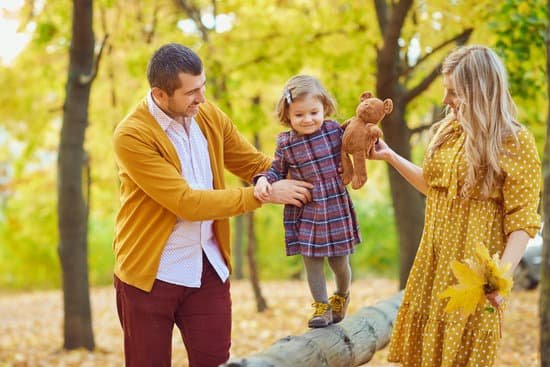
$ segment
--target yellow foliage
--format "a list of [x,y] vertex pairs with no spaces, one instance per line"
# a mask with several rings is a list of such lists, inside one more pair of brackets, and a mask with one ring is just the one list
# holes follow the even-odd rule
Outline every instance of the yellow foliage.
[[449,313],[458,308],[463,316],[468,316],[475,312],[478,305],[484,302],[485,294],[497,291],[503,296],[507,296],[510,292],[513,282],[508,272],[510,268],[510,264],[502,264],[497,253],[491,257],[487,248],[482,245],[476,245],[475,259],[467,259],[462,263],[455,260],[451,262],[451,268],[458,281],[458,284],[450,286],[438,295],[439,299],[449,298],[445,311]]

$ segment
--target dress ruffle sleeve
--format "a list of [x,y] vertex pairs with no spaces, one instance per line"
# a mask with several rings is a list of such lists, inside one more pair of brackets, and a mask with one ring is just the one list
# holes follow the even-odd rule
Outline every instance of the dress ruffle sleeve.
[[541,218],[537,210],[540,202],[541,180],[541,165],[535,142],[533,136],[526,130],[521,130],[517,135],[517,139],[510,139],[507,143],[508,150],[501,160],[501,167],[504,172],[504,181],[502,190],[504,211],[504,231],[506,235],[518,230],[525,230],[532,238],[540,228],[541,222]]

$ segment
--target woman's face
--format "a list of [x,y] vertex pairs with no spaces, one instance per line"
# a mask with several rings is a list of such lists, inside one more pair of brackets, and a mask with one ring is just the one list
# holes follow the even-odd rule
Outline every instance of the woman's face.
[[451,78],[446,75],[443,75],[443,83],[445,91],[444,97],[443,99],[443,103],[450,107],[455,117],[458,116],[459,99],[456,94],[455,88],[451,79]]

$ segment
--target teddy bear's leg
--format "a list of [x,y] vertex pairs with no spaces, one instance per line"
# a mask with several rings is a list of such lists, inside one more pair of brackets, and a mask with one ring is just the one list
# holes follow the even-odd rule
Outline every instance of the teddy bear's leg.
[[352,187],[354,189],[359,189],[364,185],[367,180],[366,165],[365,159],[366,159],[366,151],[358,151],[354,152],[353,156],[354,174],[353,172]]
[[351,160],[349,156],[346,152],[342,151],[341,154],[341,158],[343,173],[342,177],[344,185],[346,185],[350,183],[352,179],[354,169]]

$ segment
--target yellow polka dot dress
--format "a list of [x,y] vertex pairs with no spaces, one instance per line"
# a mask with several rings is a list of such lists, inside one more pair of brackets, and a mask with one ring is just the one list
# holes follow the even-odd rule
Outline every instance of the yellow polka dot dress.
[[469,317],[462,317],[458,310],[451,313],[444,312],[448,299],[439,299],[438,294],[457,282],[449,267],[452,260],[462,261],[467,258],[473,258],[476,244],[480,243],[486,246],[490,252],[502,254],[508,234],[517,230],[524,230],[533,237],[540,226],[540,217],[537,212],[541,182],[540,162],[533,137],[525,128],[517,132],[517,139],[509,138],[505,144],[507,152],[501,157],[500,163],[504,176],[500,186],[491,193],[488,199],[481,199],[475,192],[467,198],[460,195],[466,172],[464,153],[465,134],[458,122],[450,122],[453,126],[452,136],[429,158],[425,159],[423,173],[428,185],[424,232],[407,283],[403,302],[396,319],[390,344],[388,361],[398,362],[407,367],[493,367],[500,338],[500,325],[498,313],[491,313],[484,310],[489,303],[479,306],[476,312]]

